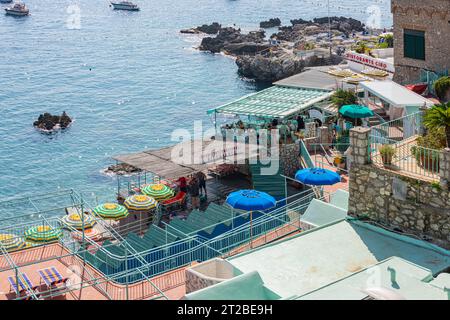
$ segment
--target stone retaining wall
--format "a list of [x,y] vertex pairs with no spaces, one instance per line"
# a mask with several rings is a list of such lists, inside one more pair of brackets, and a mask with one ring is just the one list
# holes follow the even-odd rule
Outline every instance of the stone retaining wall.
[[349,190],[350,194],[349,205],[349,215],[360,217],[366,217],[371,220],[378,222],[390,228],[397,228],[403,232],[410,233],[429,240],[438,245],[450,249],[450,192],[444,189],[437,184],[408,178],[386,170],[369,165],[355,165],[351,166]]

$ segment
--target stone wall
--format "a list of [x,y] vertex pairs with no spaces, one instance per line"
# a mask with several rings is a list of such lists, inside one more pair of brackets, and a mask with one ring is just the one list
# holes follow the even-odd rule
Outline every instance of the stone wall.
[[298,169],[300,168],[300,160],[299,156],[300,152],[299,143],[286,144],[280,145],[280,159],[281,173],[286,176],[293,177]]
[[440,165],[440,183],[430,182],[425,179],[411,178],[402,173],[389,170],[372,165],[368,153],[368,148],[370,129],[358,127],[350,130],[350,143],[352,164],[349,173],[349,215],[357,217],[363,217],[381,224],[391,229],[396,228],[401,231],[413,234],[446,248],[450,248],[450,194],[449,190],[450,172],[450,149],[441,150]]
[[[425,1],[413,0],[392,0],[392,8],[394,27],[394,59],[396,71],[394,80],[401,83],[410,83],[418,80],[421,69],[436,71],[450,70],[450,57],[447,52],[450,52],[450,43],[449,39],[450,35],[450,0],[429,0]],[[425,31],[425,51],[426,61],[412,59],[404,57],[403,29],[409,29]]]
[[[387,170],[369,165],[353,164],[350,170],[349,190],[350,194],[349,205],[349,216],[364,217],[382,224],[390,228],[397,228],[406,233],[411,233],[450,250],[450,192],[433,183],[412,179]],[[403,185],[405,198],[398,195],[394,196],[393,183]]]

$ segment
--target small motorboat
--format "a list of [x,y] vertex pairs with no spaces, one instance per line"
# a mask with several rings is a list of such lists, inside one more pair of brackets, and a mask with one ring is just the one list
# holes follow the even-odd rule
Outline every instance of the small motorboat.
[[20,16],[27,16],[29,13],[29,9],[22,3],[15,3],[13,6],[6,8],[5,9],[7,15]]
[[123,10],[134,11],[138,11],[140,10],[138,6],[135,4],[129,1],[121,1],[119,2],[111,2],[111,4],[115,10]]

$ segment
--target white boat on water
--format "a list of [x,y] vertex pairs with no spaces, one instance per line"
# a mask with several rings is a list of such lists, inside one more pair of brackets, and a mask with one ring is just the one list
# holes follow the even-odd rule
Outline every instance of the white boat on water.
[[111,2],[111,6],[112,5],[114,9],[119,10],[139,11],[139,7],[135,4],[129,1],[122,1],[118,2]]
[[29,13],[29,9],[22,3],[15,3],[13,6],[6,8],[5,9],[7,15],[20,16],[27,16]]

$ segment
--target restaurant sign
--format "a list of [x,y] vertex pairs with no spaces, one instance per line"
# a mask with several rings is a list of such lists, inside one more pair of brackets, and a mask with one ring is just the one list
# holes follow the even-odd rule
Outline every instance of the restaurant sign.
[[393,64],[388,62],[385,60],[372,57],[369,56],[364,54],[359,54],[355,52],[347,52],[345,55],[345,59],[351,62],[353,62],[364,65],[365,66],[383,70],[389,72],[393,73],[395,70]]

